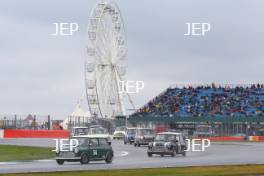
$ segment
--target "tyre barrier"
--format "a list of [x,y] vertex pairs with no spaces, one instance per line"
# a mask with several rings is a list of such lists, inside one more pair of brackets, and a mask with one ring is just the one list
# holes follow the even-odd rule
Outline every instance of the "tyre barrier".
[[[2,130],[2,137],[5,138],[68,138],[70,136],[70,132],[65,130],[10,130],[6,129],[8,130]],[[1,131],[0,133],[0,139],[1,137]]]

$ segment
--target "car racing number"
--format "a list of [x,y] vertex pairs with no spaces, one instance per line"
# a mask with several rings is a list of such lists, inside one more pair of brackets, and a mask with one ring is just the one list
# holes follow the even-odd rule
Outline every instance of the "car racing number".
[[93,155],[97,155],[97,150],[93,150]]

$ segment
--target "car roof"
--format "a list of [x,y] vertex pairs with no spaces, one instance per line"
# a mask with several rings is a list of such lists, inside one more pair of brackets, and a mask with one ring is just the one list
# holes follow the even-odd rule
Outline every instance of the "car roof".
[[73,129],[78,129],[83,128],[88,129],[88,127],[73,127]]
[[106,138],[110,135],[106,134],[104,135],[100,134],[96,134],[98,135],[95,134],[93,135],[85,135],[71,136],[74,138]]
[[124,126],[118,126],[120,127],[116,127],[115,129],[128,129]]
[[175,135],[182,135],[182,133],[172,132],[162,132],[157,134],[162,134]]
[[151,128],[136,128],[139,130],[143,129],[147,129],[154,130]]
[[91,125],[90,128],[104,128],[100,125]]

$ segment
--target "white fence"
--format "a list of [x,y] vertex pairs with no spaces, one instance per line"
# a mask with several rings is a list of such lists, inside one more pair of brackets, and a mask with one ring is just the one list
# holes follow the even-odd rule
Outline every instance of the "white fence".
[[0,128],[0,139],[3,139],[4,137],[4,130],[1,130]]

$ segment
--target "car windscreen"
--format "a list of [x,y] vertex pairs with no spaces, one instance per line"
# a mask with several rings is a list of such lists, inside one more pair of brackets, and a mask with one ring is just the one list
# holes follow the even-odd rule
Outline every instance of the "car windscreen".
[[126,128],[124,127],[118,127],[114,130],[119,131],[125,131]]
[[127,132],[128,135],[134,135],[136,131],[135,129],[128,129]]
[[176,136],[172,134],[159,134],[155,137],[155,141],[171,141],[176,139]]
[[102,128],[92,128],[89,130],[89,134],[106,134],[107,133],[106,129]]
[[81,135],[79,134],[83,135],[88,134],[88,128],[78,128],[74,129],[74,135]]
[[78,140],[78,144],[81,145],[87,144],[88,142],[87,143],[88,139],[86,138],[78,138],[74,137],[70,139],[74,139]]
[[153,135],[154,133],[155,132],[151,129],[141,129],[139,132],[140,135]]

